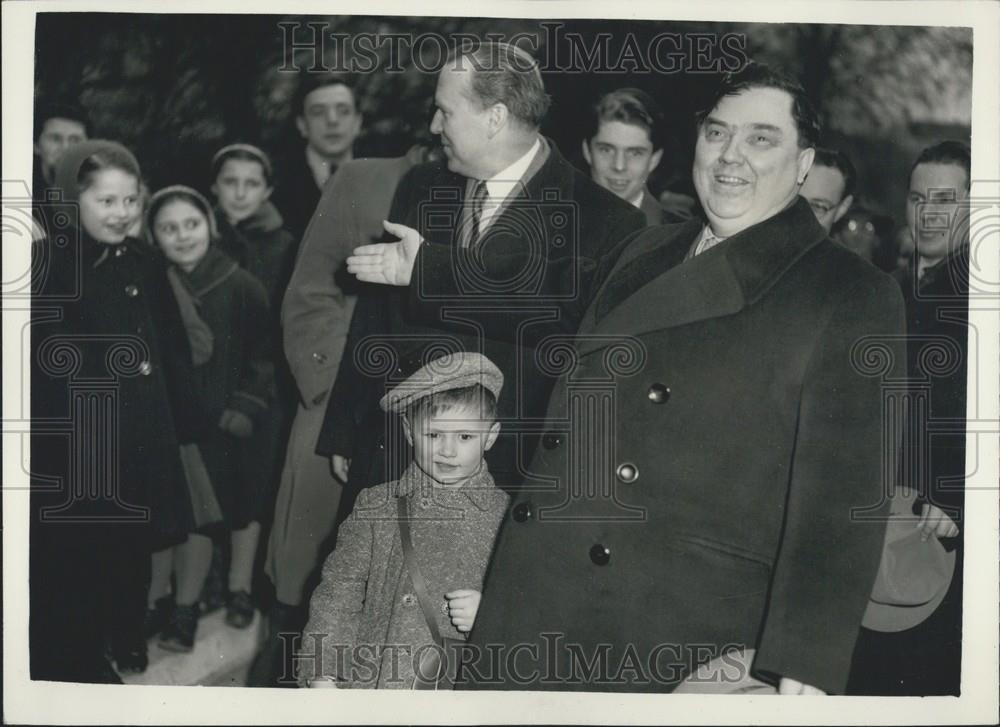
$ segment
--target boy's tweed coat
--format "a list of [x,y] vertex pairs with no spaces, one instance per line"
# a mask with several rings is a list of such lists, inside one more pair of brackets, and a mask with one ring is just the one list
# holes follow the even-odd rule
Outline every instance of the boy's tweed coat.
[[[412,463],[400,480],[364,490],[357,499],[353,513],[339,528],[336,548],[324,564],[322,581],[313,594],[299,662],[299,682],[304,685],[317,674],[336,677],[344,686],[372,688],[411,688],[414,680],[413,655],[433,642],[405,564],[397,518],[397,497],[408,495],[412,544],[437,615],[437,624],[442,636],[459,639],[466,637],[450,623],[444,594],[457,589],[479,590],[498,528],[509,498],[496,487],[484,463],[481,472],[456,489],[436,485]],[[387,645],[392,648],[370,653]],[[305,659],[304,654],[322,655]]]

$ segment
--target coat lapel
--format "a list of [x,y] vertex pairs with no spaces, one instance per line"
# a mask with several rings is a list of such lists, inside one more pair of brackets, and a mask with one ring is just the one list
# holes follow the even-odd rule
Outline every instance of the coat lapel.
[[668,235],[657,242],[655,236],[649,249],[636,255],[625,256],[597,297],[593,310],[581,328],[577,347],[582,354],[608,346],[612,340],[586,334],[607,332],[636,335],[736,313],[760,299],[798,260],[826,237],[807,203],[800,198],[788,208],[777,215],[737,234],[697,257],[685,259],[686,252],[697,237],[697,223],[657,230],[651,235]]
[[[512,230],[523,229],[523,219],[519,224],[501,224],[510,213],[510,207],[514,197],[552,204],[568,201],[557,195],[549,199],[554,191],[562,192],[572,188],[572,167],[562,158],[553,142],[546,138],[544,142],[548,144],[548,156],[540,168],[505,201],[484,233],[483,240],[492,236],[499,237],[510,235]],[[447,225],[440,224],[444,218],[429,219],[430,215],[422,215],[431,226],[423,225],[419,227],[425,239],[441,244],[460,244],[462,232],[470,229],[468,217],[469,211],[464,203],[469,179],[451,172],[443,164],[438,173],[434,175],[424,197],[431,199],[435,213],[439,210],[446,212],[453,224]],[[523,215],[521,211],[512,214]]]

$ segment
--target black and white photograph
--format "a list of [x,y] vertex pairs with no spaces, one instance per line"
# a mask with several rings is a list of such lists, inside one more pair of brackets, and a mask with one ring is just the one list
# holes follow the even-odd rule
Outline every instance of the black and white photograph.
[[976,0],[614,4],[585,1],[409,3],[39,1],[3,3],[3,505],[4,721],[16,724],[630,724],[993,724],[1000,718],[1000,82],[1000,5]]

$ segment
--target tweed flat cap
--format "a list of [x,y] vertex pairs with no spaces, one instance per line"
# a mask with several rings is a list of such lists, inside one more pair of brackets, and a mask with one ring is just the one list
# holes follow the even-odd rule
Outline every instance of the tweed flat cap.
[[381,408],[387,412],[402,413],[417,400],[439,392],[468,387],[479,383],[499,399],[504,379],[503,374],[493,362],[481,354],[469,352],[459,352],[446,355],[429,362],[391,390],[380,401]]

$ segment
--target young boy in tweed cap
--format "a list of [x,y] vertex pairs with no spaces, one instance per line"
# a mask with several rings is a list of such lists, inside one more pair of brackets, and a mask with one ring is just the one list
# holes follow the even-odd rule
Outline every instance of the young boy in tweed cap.
[[[455,639],[465,638],[475,622],[485,570],[509,497],[495,486],[483,457],[496,440],[501,425],[496,420],[496,403],[504,380],[501,371],[488,359],[476,353],[460,352],[433,360],[386,394],[380,403],[385,411],[403,416],[404,432],[413,449],[413,459],[400,479],[362,491],[350,518],[340,528],[335,549],[325,562],[321,582],[313,594],[298,662],[298,678],[301,685],[355,688],[413,688],[417,671],[415,663],[436,641],[430,629],[433,622],[440,637]],[[400,521],[404,508],[418,574],[415,582],[403,551]],[[414,587],[422,579],[427,585]]]

